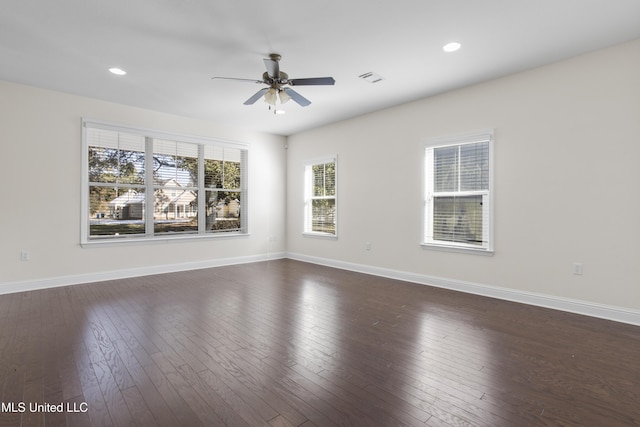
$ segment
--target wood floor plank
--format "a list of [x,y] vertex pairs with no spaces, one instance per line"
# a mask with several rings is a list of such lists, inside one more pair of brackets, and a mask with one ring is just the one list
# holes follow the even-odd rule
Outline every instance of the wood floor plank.
[[19,405],[22,401],[22,386],[24,373],[14,368],[12,368],[10,373],[6,377],[3,386],[2,404],[3,403],[8,406],[6,410],[0,412],[0,426],[21,426],[21,414]]
[[[64,404],[69,406],[72,410],[63,412],[66,423],[65,425],[69,427],[73,427],[92,426],[91,418],[89,416],[89,410],[93,410],[88,405],[87,399],[82,394],[73,398],[64,400]],[[45,426],[49,427],[49,419],[45,418]]]
[[272,427],[296,427],[295,425],[290,422],[284,417],[280,415],[270,420],[268,424]]
[[203,425],[212,426],[224,426],[225,423],[220,418],[213,408],[211,408],[198,392],[193,387],[162,354],[160,351],[152,356],[157,365],[176,391],[199,418]]
[[142,395],[136,386],[134,386],[122,391],[124,400],[128,408],[135,425],[143,427],[148,426],[160,425],[162,423],[154,417]]
[[107,403],[97,383],[87,383],[83,384],[83,396],[89,409],[87,413],[92,425],[96,426],[105,425],[112,426],[114,423],[110,416]]
[[[585,425],[627,426],[640,424],[640,327],[440,289],[285,259],[0,295],[0,395],[6,410],[0,413],[0,426],[109,426],[113,425],[168,426],[321,426],[344,425],[444,426]],[[9,412],[9,402],[81,404],[88,412],[42,413]]]
[[[125,342],[121,340],[116,340],[114,344],[134,382],[136,391],[141,395],[152,414],[155,420],[153,425],[162,426],[171,426],[179,424],[178,420],[170,409],[168,404],[139,363],[133,351],[127,347]],[[129,388],[122,393],[134,393]],[[140,348],[137,349],[144,351]]]
[[223,381],[219,378],[211,371],[207,369],[198,373],[198,377],[213,391],[221,397],[227,405],[233,409],[241,418],[252,426],[265,426],[265,419],[260,412],[255,409],[251,399],[243,399],[241,395],[237,393]]
[[[329,380],[325,377],[307,369],[300,365],[295,365],[290,368],[296,375],[290,375],[291,379],[303,387],[317,392],[321,390],[330,396],[329,403],[347,416],[350,424],[374,425],[378,423],[385,425],[407,426],[420,424],[429,419],[432,415],[417,408],[397,412],[389,410],[391,405],[397,404],[397,402],[388,402],[368,390],[352,387],[338,379]],[[337,400],[335,396],[341,396]],[[395,417],[390,414],[394,413]]]
[[252,369],[244,369],[244,367],[238,364],[238,361],[232,352],[228,352],[218,349],[211,349],[206,358],[205,362],[208,370],[209,370],[220,379],[246,402],[251,402],[251,404],[264,420],[271,419],[279,414],[277,408],[287,405],[275,396],[271,388],[260,379]]
[[206,426],[200,419],[183,398],[175,389],[171,383],[166,377],[159,367],[155,363],[152,365],[147,365],[141,366],[160,395],[167,406],[178,421],[180,425],[199,426]]
[[133,419],[129,411],[124,398],[112,373],[106,361],[100,361],[92,363],[99,387],[102,393],[113,423],[117,426],[129,426],[134,424]]
[[[177,369],[181,376],[186,380],[189,385],[203,400],[220,419],[225,426],[249,427],[250,425],[214,390],[188,365],[185,364],[178,367]],[[258,425],[264,425],[261,420]]]
[[[250,387],[239,379],[234,374],[218,363],[211,363],[208,368],[198,373],[204,378],[207,383],[216,389],[224,388],[228,388],[232,393],[236,395],[246,404],[251,406],[252,410],[256,412],[261,420],[268,420],[278,416],[278,412],[267,403],[268,397],[262,394],[260,390],[256,390]],[[220,384],[216,385],[219,380]]]

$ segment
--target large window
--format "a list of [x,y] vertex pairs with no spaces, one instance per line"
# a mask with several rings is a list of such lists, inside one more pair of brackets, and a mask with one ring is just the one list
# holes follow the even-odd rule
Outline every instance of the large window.
[[336,199],[337,195],[336,188],[336,160],[333,156],[332,158],[323,159],[310,162],[305,166],[305,195],[304,232],[310,234],[329,236],[336,236],[336,216],[337,208]]
[[433,140],[426,143],[424,149],[424,229],[423,244],[427,245],[484,251],[488,252],[492,251],[492,215],[491,211],[492,201],[491,181],[492,171],[492,132]]
[[123,128],[99,122],[83,121],[84,182],[83,193],[83,242],[113,240],[141,240],[172,237],[200,237],[217,233],[246,234],[246,190],[247,148],[241,145],[128,128]]

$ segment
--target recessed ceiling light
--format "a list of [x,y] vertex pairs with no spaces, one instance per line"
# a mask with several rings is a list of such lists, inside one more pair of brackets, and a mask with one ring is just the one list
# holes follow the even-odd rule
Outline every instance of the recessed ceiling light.
[[119,68],[115,67],[111,68],[109,68],[109,71],[114,74],[117,75],[125,75],[127,74],[126,71],[123,70]]
[[454,52],[460,49],[461,48],[461,44],[457,42],[450,42],[443,46],[442,49],[446,52]]

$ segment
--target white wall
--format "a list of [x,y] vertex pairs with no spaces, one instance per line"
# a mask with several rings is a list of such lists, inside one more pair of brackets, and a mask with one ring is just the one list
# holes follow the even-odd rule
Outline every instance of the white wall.
[[[24,86],[0,81],[0,284],[0,293],[32,287],[65,284],[122,275],[146,274],[167,269],[204,266],[231,260],[256,259],[283,254],[392,271],[464,283],[604,305],[640,313],[640,199],[638,192],[640,175],[640,39],[555,64],[349,120],[285,138]],[[144,245],[80,248],[80,117],[152,129],[233,140],[250,144],[250,236]],[[421,220],[421,142],[427,138],[459,134],[489,128],[495,128],[495,255],[491,257],[426,250],[420,246]],[[303,161],[337,153],[339,172],[339,239],[302,237]],[[584,263],[584,275],[572,275],[571,265],[575,260]],[[32,254],[28,262],[19,261],[23,248]],[[396,215],[389,215],[390,200],[400,209]],[[371,242],[371,251],[365,250],[365,242]]]
[[[547,66],[341,122],[289,137],[287,195],[287,250],[295,257],[386,269],[519,292],[635,310],[640,309],[640,63],[640,40],[635,41]],[[461,134],[490,128],[495,130],[495,254],[491,257],[423,249],[421,245],[421,142],[427,138]],[[302,237],[303,167],[304,160],[338,154],[338,240]],[[578,261],[584,264],[584,275],[572,275],[572,263]],[[400,208],[396,214],[389,214],[389,202]],[[365,242],[371,242],[371,251],[365,250]],[[394,84],[392,78],[380,84]]]
[[[70,283],[109,277],[114,274],[133,275],[184,267],[206,266],[221,260],[257,259],[285,252],[285,199],[286,157],[283,137],[249,132],[205,122],[0,81],[0,227],[0,293],[20,289],[21,285],[33,287]],[[150,244],[84,248],[80,247],[81,145],[81,117],[86,117],[136,127],[250,143],[249,162],[249,236]],[[20,260],[21,250],[28,250],[32,258],[26,262]]]

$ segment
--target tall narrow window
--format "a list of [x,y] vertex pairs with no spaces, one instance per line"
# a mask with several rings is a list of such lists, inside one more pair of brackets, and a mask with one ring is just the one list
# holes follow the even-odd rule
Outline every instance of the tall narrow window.
[[88,197],[89,233],[92,238],[101,238],[109,236],[145,236],[147,224],[143,221],[146,201],[145,195],[146,187],[144,167],[145,161],[145,140],[144,136],[123,132],[112,132],[101,129],[93,129],[86,134],[89,144],[88,152]]
[[334,157],[308,163],[305,167],[305,197],[304,232],[311,234],[331,236],[337,236],[337,205],[336,200],[337,196],[336,185],[336,159]]
[[424,182],[425,196],[423,244],[428,245],[492,251],[491,176],[492,132],[461,137],[433,140],[424,145]]
[[204,172],[205,206],[207,214],[207,228],[210,232],[239,231],[246,229],[244,223],[246,216],[242,211],[242,207],[246,205],[246,195],[243,187],[246,171],[246,151],[231,148],[208,145],[204,147]]
[[197,200],[199,192],[198,183],[198,145],[189,143],[160,139],[154,139],[152,161],[154,186],[153,191],[153,230],[156,235],[175,233],[198,233],[198,217]]
[[171,236],[192,237],[224,232],[246,234],[246,188],[247,148],[237,144],[128,128],[123,128],[103,123],[83,121],[83,148],[86,163],[83,196],[86,213],[82,216],[83,242],[123,239],[136,240]]

